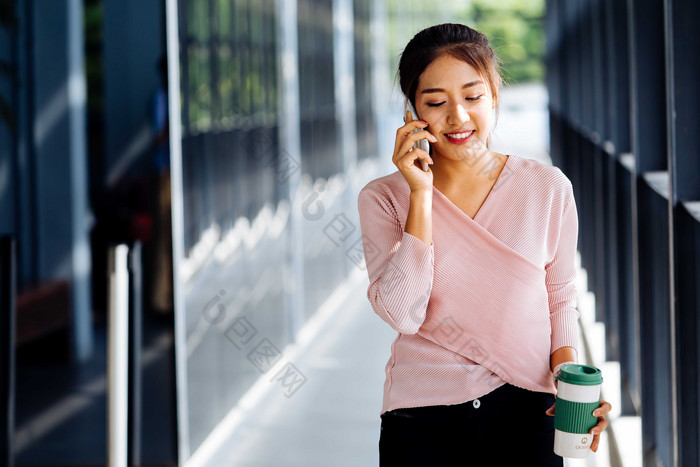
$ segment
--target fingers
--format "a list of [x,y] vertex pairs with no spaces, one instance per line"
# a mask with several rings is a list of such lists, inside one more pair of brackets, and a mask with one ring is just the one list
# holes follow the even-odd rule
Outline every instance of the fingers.
[[[416,129],[425,128],[428,123],[418,120],[409,123],[397,129],[393,159],[395,163],[403,154],[403,153],[408,151],[408,147],[403,150],[398,150],[408,143],[412,146],[420,137],[413,139],[409,139],[412,131]],[[423,134],[422,138],[426,138],[437,141],[434,137],[430,138],[425,134],[421,132]]]
[[[397,135],[395,143],[395,152],[402,153],[407,151],[409,147],[413,145],[417,141],[421,139],[427,139],[433,143],[437,142],[437,138],[433,134],[426,130],[422,129],[423,125],[417,125],[413,126],[413,121],[408,128],[402,127],[397,130]],[[399,151],[397,151],[398,148],[403,148]],[[420,130],[414,132],[416,129]]]
[[410,135],[410,138],[414,138],[415,136],[415,140],[423,139],[427,139],[432,142],[435,143],[437,142],[437,139],[433,134],[426,130],[420,130]]
[[420,120],[414,120],[407,123],[403,126],[397,129],[397,138],[403,136],[407,136],[414,130],[418,128],[424,128],[428,126],[427,122]]
[[[598,416],[598,422],[589,432],[589,434],[593,435],[593,441],[591,444],[591,450],[596,453],[600,442],[601,432],[606,429],[609,423],[603,415],[609,412],[612,408],[611,404],[601,399],[601,405],[593,412],[594,416]],[[554,416],[556,403],[556,402],[544,412],[550,416]]]
[[427,139],[430,141],[438,141],[433,135],[426,131],[419,131],[404,138],[401,144],[397,137],[397,147],[400,144],[400,148],[395,150],[392,160],[398,166],[399,162],[407,156],[411,155],[410,164],[417,158],[420,157],[430,164],[433,164],[433,160],[427,152],[423,151],[420,152],[421,155],[412,153],[417,149],[413,146],[419,139]]
[[397,167],[402,166],[406,168],[415,165],[415,161],[418,159],[421,159],[425,161],[429,164],[433,164],[433,160],[428,153],[421,149],[414,148],[413,150],[407,153],[403,156],[397,161]]
[[591,429],[589,433],[593,434],[594,430],[597,434],[599,434],[607,427],[609,423],[603,416],[599,417],[599,422],[592,428]]
[[[610,412],[612,407],[610,403],[603,400],[601,400],[601,404],[593,413],[593,415],[598,417],[598,422],[589,432],[589,434],[593,435],[593,441],[591,444],[591,450],[596,453],[598,448],[602,431],[607,428],[609,423],[604,416],[606,413]],[[550,416],[554,416],[556,403],[556,402],[544,412]]]
[[593,415],[596,416],[603,415],[609,412],[610,412],[612,407],[610,403],[605,401],[601,399],[601,403],[599,407],[593,412]]
[[608,422],[604,417],[600,417],[600,421],[589,431],[589,434],[596,435],[600,435],[604,429],[608,427]]
[[603,421],[594,426],[589,433],[589,434],[593,435],[593,441],[591,444],[591,450],[595,453],[597,451],[602,431],[607,427],[608,423],[604,418]]
[[556,401],[552,406],[545,411],[546,414],[550,416],[554,416],[555,412],[555,409]]
[[599,422],[588,432],[594,436],[593,442],[591,444],[591,449],[594,453],[597,451],[600,440],[600,437],[603,430],[606,429],[609,424],[608,420],[603,415],[610,412],[612,407],[611,404],[601,399],[601,404],[593,413],[594,416],[598,416]]
[[[405,124],[396,130],[396,137],[394,151],[394,162],[396,163],[403,153],[408,152],[409,148],[403,149],[404,146],[410,142],[406,139],[409,138],[411,142],[411,146],[420,139],[427,139],[432,142],[437,142],[437,138],[426,130],[413,133],[416,130],[425,129],[428,125],[428,123],[419,119],[415,119],[410,110],[407,109],[404,116],[404,120]],[[410,136],[412,135],[420,135],[418,136]]]
[[409,152],[416,142],[421,139],[428,139],[429,141],[436,142],[437,140],[433,135],[428,132],[423,130],[409,135],[410,136],[406,137],[397,153],[400,157],[405,154]]

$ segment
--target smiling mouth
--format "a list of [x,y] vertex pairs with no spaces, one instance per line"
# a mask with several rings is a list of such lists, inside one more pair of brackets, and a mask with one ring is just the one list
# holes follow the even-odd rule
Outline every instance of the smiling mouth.
[[470,131],[454,133],[446,133],[445,135],[448,140],[452,143],[457,144],[465,144],[475,132],[475,129]]

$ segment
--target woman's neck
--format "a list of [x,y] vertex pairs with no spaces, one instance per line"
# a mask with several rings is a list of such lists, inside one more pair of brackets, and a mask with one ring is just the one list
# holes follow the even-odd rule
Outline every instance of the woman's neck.
[[478,156],[461,159],[452,159],[442,156],[438,153],[433,154],[434,163],[431,169],[433,173],[433,183],[441,192],[450,191],[458,191],[468,187],[488,185],[493,184],[504,165],[508,156],[488,150]]

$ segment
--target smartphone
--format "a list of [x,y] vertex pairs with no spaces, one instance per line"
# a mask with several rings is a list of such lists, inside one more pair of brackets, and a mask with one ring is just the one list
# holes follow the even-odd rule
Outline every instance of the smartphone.
[[[425,151],[430,154],[430,145],[428,139],[419,139],[414,145],[415,148],[421,149]],[[406,110],[410,111],[411,115],[414,120],[420,119],[415,109],[407,97],[405,100],[405,106]],[[427,162],[423,159],[419,159],[421,163],[422,169],[427,172],[429,170]],[[423,130],[422,128],[418,128],[414,130],[413,129],[412,133]]]

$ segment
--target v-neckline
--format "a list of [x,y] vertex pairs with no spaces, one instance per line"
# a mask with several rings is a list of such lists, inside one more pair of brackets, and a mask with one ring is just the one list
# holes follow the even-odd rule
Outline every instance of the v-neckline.
[[473,218],[471,217],[454,203],[434,185],[433,186],[434,191],[438,193],[445,201],[459,211],[466,217],[473,221],[477,221],[477,218],[484,209],[492,195],[497,184],[501,181],[502,175],[505,170],[508,165],[513,155],[507,155],[507,158],[495,182],[492,186],[489,192],[479,208],[478,209]]

